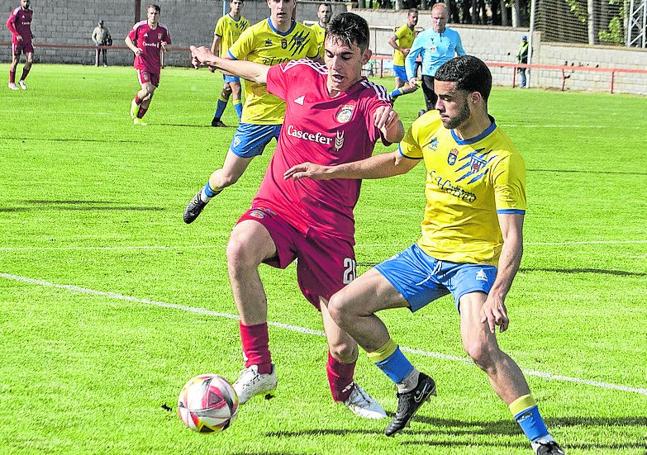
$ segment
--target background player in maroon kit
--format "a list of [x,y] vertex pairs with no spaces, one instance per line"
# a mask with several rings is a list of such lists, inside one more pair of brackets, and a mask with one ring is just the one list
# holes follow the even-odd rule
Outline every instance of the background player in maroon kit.
[[209,65],[257,82],[267,84],[267,90],[286,102],[286,114],[276,150],[251,208],[242,216],[232,232],[227,250],[228,265],[233,294],[241,319],[240,331],[246,367],[234,385],[242,404],[257,394],[268,394],[277,386],[276,372],[270,354],[267,321],[267,301],[257,269],[261,263],[284,269],[297,258],[297,278],[303,295],[321,312],[329,349],[327,372],[333,400],[344,403],[360,417],[381,418],[386,416],[381,406],[352,381],[358,353],[356,342],[333,322],[327,310],[327,301],[335,292],[353,280],[356,272],[353,210],[359,195],[360,182],[347,180],[286,180],[283,173],[303,160],[325,163],[351,162],[370,156],[378,138],[388,143],[401,141],[404,133],[399,117],[392,109],[387,91],[361,77],[361,67],[370,59],[368,23],[356,14],[344,13],[331,20],[325,42],[325,66],[309,60],[292,61],[271,67],[251,62],[226,60],[216,57],[206,48],[192,48],[194,63]]
[[18,90],[15,80],[16,69],[19,62],[21,53],[25,54],[26,60],[21,77],[18,84],[23,90],[27,89],[25,80],[32,66],[34,49],[32,43],[33,36],[31,30],[32,16],[33,12],[30,8],[30,0],[20,0],[20,6],[13,10],[6,23],[6,25],[12,35],[12,61],[10,66],[8,87],[13,90]]
[[167,51],[171,41],[171,37],[167,28],[159,23],[160,13],[160,6],[151,3],[147,8],[147,20],[136,23],[125,39],[127,45],[135,55],[134,66],[137,70],[141,90],[137,92],[131,103],[130,114],[134,124],[145,125],[141,120],[147,111],[154,93],[159,84],[161,67],[161,51]]

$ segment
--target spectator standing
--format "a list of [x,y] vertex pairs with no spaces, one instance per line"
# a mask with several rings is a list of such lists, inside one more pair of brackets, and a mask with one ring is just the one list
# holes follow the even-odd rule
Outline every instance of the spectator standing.
[[104,25],[104,20],[99,20],[97,27],[94,28],[92,35],[92,39],[96,47],[96,53],[95,64],[97,67],[100,66],[101,59],[104,67],[107,67],[107,50],[104,46],[112,46],[112,38],[110,33],[108,29]]
[[[526,35],[523,35],[521,43],[517,55],[517,62],[523,64],[528,64],[528,40]],[[525,67],[518,68],[518,72],[520,76],[520,88],[525,88],[527,84],[526,71]]]

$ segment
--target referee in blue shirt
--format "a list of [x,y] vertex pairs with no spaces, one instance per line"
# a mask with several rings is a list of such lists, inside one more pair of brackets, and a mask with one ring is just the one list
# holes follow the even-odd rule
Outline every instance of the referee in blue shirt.
[[449,16],[446,3],[436,3],[432,8],[432,28],[419,33],[415,39],[405,62],[406,72],[411,85],[417,84],[416,65],[416,60],[420,54],[422,61],[422,87],[426,104],[426,110],[434,109],[437,97],[434,91],[434,75],[440,66],[457,55],[461,56],[465,55],[460,36],[457,31],[446,27]]

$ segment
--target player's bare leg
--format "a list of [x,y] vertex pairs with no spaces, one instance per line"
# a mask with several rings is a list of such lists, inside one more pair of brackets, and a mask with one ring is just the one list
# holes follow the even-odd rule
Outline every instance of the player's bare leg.
[[242,117],[242,113],[243,109],[241,95],[241,84],[238,82],[230,82],[230,86],[232,93],[232,103],[233,105],[239,120],[240,121]]
[[230,283],[234,299],[240,318],[240,332],[245,360],[245,368],[234,385],[241,404],[258,394],[271,395],[277,384],[277,380],[269,349],[269,334],[267,324],[267,300],[258,270],[259,265],[266,259],[276,255],[276,247],[267,229],[257,221],[246,220],[234,226],[227,248],[227,258]]
[[185,209],[183,217],[185,223],[189,224],[196,219],[210,200],[221,192],[227,187],[236,183],[246,170],[253,158],[243,158],[238,156],[229,150],[227,154],[222,168],[217,170],[212,173],[206,185],[194,196]]
[[461,335],[464,349],[473,361],[486,373],[495,392],[508,405],[521,396],[530,393],[528,385],[518,365],[505,353],[499,347],[496,339],[496,335],[490,332],[487,323],[481,321],[480,309],[487,298],[486,294],[478,292],[467,294],[461,298],[460,306],[461,310]]
[[460,301],[461,315],[461,335],[464,349],[474,362],[487,374],[490,384],[499,397],[506,403],[515,419],[531,442],[532,446],[536,453],[550,455],[560,455],[564,453],[548,431],[531,394],[525,378],[517,363],[499,348],[495,333],[490,332],[487,322],[481,322],[481,308],[487,297],[485,293],[475,292],[463,296]]
[[15,75],[19,61],[20,55],[14,55],[16,54],[12,55],[12,60],[10,65],[9,74],[9,78],[8,87],[12,90],[18,90],[18,88],[15,82]]
[[320,306],[324,330],[326,334],[329,351],[326,369],[330,388],[334,401],[344,403],[352,412],[361,417],[371,419],[380,419],[386,417],[386,413],[379,403],[361,388],[353,379],[355,366],[358,356],[358,346],[354,339],[337,325],[330,315],[327,308],[328,302],[320,298]]
[[403,355],[397,345],[392,341],[385,325],[374,313],[384,309],[406,307],[407,303],[402,296],[387,279],[373,268],[334,295],[329,302],[330,314],[340,327],[348,332],[368,354],[369,358],[396,384],[397,389],[398,407],[395,415],[385,431],[386,435],[390,436],[402,430],[409,422],[421,406],[431,395],[435,395],[436,387],[432,378],[416,370]]
[[148,109],[156,88],[151,82],[147,82],[141,85],[141,90],[137,92],[136,97],[132,100],[130,114],[133,119],[134,124],[139,125],[146,125],[142,120]]
[[33,53],[29,51],[26,55],[26,61],[24,66],[23,67],[22,74],[18,83],[18,84],[23,90],[27,90],[27,86],[25,82],[25,80],[27,77],[31,69],[33,62]]

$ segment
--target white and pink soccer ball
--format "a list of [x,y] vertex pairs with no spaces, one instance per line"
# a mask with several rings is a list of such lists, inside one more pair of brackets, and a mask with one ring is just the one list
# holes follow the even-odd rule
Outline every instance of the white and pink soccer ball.
[[189,428],[197,432],[206,433],[223,431],[229,427],[236,417],[239,404],[238,396],[232,386],[221,376],[214,374],[201,374],[189,380],[183,388],[179,396],[177,412],[183,423]]

